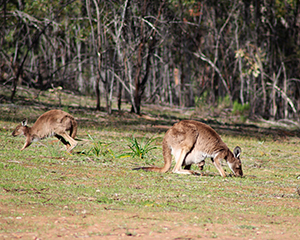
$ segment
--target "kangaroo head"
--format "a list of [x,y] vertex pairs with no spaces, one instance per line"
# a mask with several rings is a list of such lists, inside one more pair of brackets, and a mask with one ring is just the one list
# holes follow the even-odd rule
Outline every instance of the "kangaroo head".
[[243,175],[241,160],[240,161],[241,148],[237,146],[234,150],[233,152],[233,156],[232,157],[228,159],[228,164],[230,168],[236,176],[238,176],[242,177]]
[[27,130],[28,126],[27,125],[27,119],[25,119],[27,118],[23,119],[21,123],[16,127],[12,134],[12,136],[14,136],[15,137],[20,135],[24,135]]

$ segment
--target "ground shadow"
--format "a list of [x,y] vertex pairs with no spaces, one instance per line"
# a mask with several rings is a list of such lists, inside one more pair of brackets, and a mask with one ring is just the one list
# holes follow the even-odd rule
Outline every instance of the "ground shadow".
[[[111,115],[106,114],[105,109],[101,109],[101,111],[97,111],[93,108],[84,106],[78,107],[69,106],[42,102],[34,99],[30,99],[22,97],[17,98],[18,105],[7,103],[0,103],[0,109],[2,108],[0,116],[0,120],[11,122],[21,122],[25,116],[27,117],[31,125],[35,122],[38,116],[33,114],[27,116],[21,112],[33,106],[40,109],[42,113],[52,109],[60,108],[61,109],[66,109],[77,118],[78,123],[80,128],[87,128],[92,127],[96,129],[104,129],[135,130],[143,132],[158,133],[166,132],[173,124],[181,120],[187,119],[190,117],[179,117],[171,112],[165,113],[155,114],[143,111],[143,115],[138,115],[125,110],[121,111],[113,110]],[[292,130],[273,126],[267,127],[260,127],[254,124],[242,124],[238,123],[230,124],[211,119],[193,118],[195,120],[208,124],[213,128],[221,135],[225,135],[247,137],[253,137],[262,140],[270,137],[275,140],[295,136],[300,137],[300,129]]]

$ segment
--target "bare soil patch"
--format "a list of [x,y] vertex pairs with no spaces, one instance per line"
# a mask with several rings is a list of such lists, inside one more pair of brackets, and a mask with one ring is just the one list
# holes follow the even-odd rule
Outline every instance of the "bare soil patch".
[[[260,215],[251,215],[251,219],[246,220],[252,224],[243,225],[239,223],[239,219],[249,218],[249,215],[228,216],[228,223],[224,224],[216,223],[189,223],[191,219],[197,219],[202,217],[192,212],[125,212],[121,210],[112,210],[107,207],[95,210],[84,210],[79,207],[74,215],[75,209],[52,213],[51,215],[45,216],[26,216],[28,211],[30,211],[29,207],[22,208],[20,205],[19,212],[19,216],[7,219],[1,219],[0,223],[14,222],[18,222],[19,227],[17,231],[13,232],[9,231],[0,233],[0,239],[72,239],[76,238],[99,239],[195,239],[222,239],[226,240],[243,239],[285,239],[290,240],[299,239],[300,234],[300,230],[297,223],[300,221],[299,217],[273,217],[275,216],[263,217]],[[1,212],[6,211],[12,211],[11,208],[0,205]],[[49,211],[45,209],[45,212]]]

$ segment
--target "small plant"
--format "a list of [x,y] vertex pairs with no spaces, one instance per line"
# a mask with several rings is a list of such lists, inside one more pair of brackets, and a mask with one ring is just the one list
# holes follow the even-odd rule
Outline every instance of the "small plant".
[[138,157],[142,159],[144,159],[148,152],[149,152],[152,150],[157,148],[157,146],[151,146],[151,142],[152,143],[158,138],[154,138],[152,137],[144,143],[145,139],[145,135],[142,139],[140,144],[134,136],[133,135],[131,139],[129,139],[130,144],[129,146],[131,150],[132,151],[128,154],[133,157]]
[[243,105],[238,102],[239,101],[234,101],[233,106],[233,108],[232,113],[236,115],[240,115],[240,118],[242,122],[245,122],[247,119],[248,113],[250,108],[250,104],[248,103],[243,104]]
[[209,92],[208,91],[204,91],[201,95],[202,96],[195,96],[195,100],[194,98],[195,103],[195,107],[200,110],[204,107],[202,106],[206,106],[207,104],[207,99],[209,95]]
[[125,236],[136,236],[137,235],[134,231],[132,232],[127,229],[125,234],[127,235]]
[[235,100],[233,104],[233,114],[245,114],[250,108],[250,104],[248,103],[243,104],[243,105],[239,103],[239,102]]
[[241,226],[237,226],[242,229],[247,229],[252,230],[257,228],[255,226],[247,225],[239,225]]
[[222,97],[218,97],[217,101],[218,103],[218,107],[222,108],[229,107],[231,104],[230,96],[227,94],[226,96]]
[[93,146],[88,150],[87,154],[95,155],[97,157],[103,156],[107,156],[107,155],[111,156],[115,158],[115,155],[112,150],[107,147],[112,143],[107,143],[100,141],[96,141],[91,137],[93,136],[88,135],[93,142]]

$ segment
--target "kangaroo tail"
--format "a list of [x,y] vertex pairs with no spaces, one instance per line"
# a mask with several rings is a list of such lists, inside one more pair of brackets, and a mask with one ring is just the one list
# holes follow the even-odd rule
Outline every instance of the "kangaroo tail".
[[164,138],[163,143],[163,151],[164,161],[165,163],[163,167],[158,167],[154,166],[150,167],[141,167],[135,168],[132,170],[140,170],[156,172],[162,173],[166,173],[170,169],[172,160],[171,150],[168,146]]

